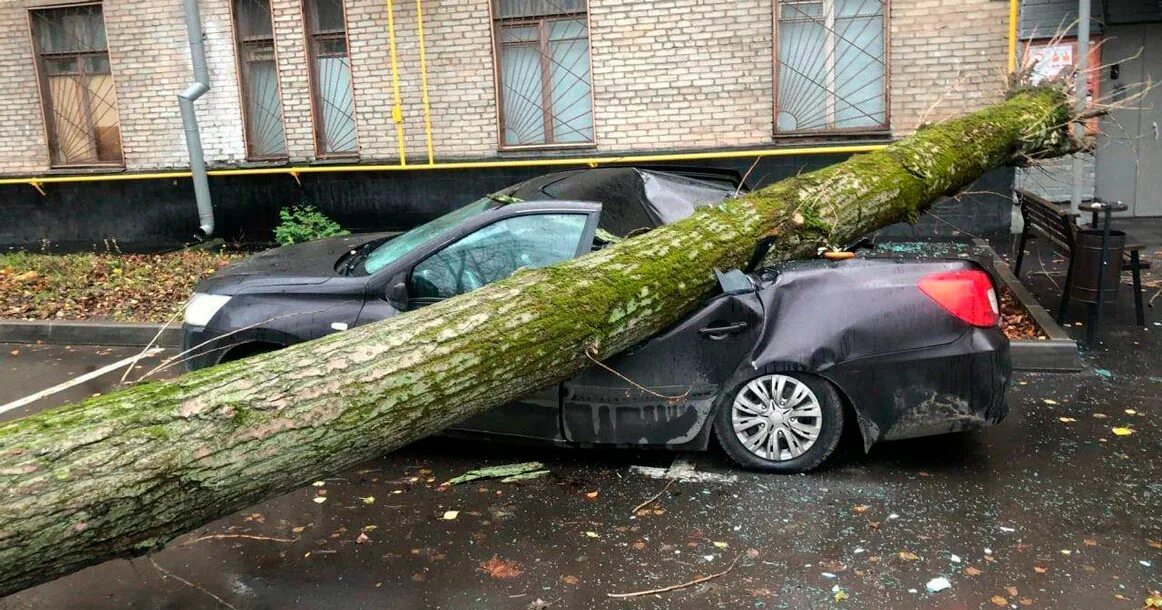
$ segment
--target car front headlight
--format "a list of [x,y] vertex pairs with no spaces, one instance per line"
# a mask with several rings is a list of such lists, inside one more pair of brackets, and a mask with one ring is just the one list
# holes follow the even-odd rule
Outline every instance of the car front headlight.
[[184,322],[189,325],[205,327],[218,311],[230,300],[231,296],[202,293],[195,293],[187,304],[184,311]]

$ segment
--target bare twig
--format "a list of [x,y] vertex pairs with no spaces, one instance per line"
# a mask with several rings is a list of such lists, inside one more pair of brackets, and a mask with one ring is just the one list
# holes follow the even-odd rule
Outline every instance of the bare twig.
[[631,511],[631,515],[636,513],[643,508],[656,500],[666,492],[674,482],[677,479],[671,479],[663,488],[663,489],[643,502],[638,505]]
[[[168,328],[182,312],[180,309],[171,316],[142,350],[138,356],[143,358],[145,354],[151,350],[165,330]],[[117,385],[119,387],[124,385],[129,375],[140,358],[132,361],[123,373]]]
[[286,543],[291,543],[296,542],[300,539],[296,538],[291,539],[245,534],[215,534],[211,535],[207,535],[185,542],[180,546],[188,546],[202,541],[216,539],[244,539],[275,542]]
[[745,184],[747,179],[757,166],[762,158],[757,156],[754,161],[745,173],[744,173],[734,194],[734,197],[736,197],[740,194],[741,190]]
[[683,394],[676,396],[669,396],[661,394],[643,386],[598,360],[594,355],[595,349],[591,346],[583,352],[590,360],[602,368],[630,384],[634,387],[650,395],[670,401],[679,401],[689,396],[691,390],[688,388]]
[[149,558],[151,564],[166,577],[170,577],[190,587],[200,591],[209,596],[224,606],[233,610],[238,610],[237,608],[220,597],[201,586],[187,580],[167,570],[158,564],[153,557]]
[[692,586],[721,577],[731,572],[743,555],[739,554],[728,568],[718,573],[696,579],[680,584],[649,590],[626,593],[607,593],[607,596],[613,598],[629,598],[657,594],[685,588]]

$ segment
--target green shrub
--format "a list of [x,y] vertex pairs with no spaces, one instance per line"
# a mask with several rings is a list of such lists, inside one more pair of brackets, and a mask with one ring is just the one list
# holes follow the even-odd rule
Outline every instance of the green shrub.
[[280,210],[279,214],[281,222],[274,230],[275,239],[279,244],[286,245],[304,242],[327,237],[347,235],[348,231],[342,229],[340,225],[311,205],[298,205]]

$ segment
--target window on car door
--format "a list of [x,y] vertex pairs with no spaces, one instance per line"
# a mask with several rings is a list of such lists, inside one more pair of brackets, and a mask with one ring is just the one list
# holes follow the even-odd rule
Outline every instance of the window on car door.
[[538,268],[573,258],[577,254],[589,215],[576,213],[553,213],[517,216],[500,220],[463,237],[430,256],[414,268],[408,283],[409,297],[413,304],[422,305],[462,294],[507,277],[520,268]]

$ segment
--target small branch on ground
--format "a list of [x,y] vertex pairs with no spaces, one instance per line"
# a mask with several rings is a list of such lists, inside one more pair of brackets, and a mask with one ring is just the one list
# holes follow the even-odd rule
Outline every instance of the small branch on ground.
[[166,577],[170,577],[188,586],[204,593],[212,598],[224,606],[233,610],[238,610],[238,608],[227,602],[223,599],[203,587],[185,579],[167,570],[161,566],[151,557],[149,559],[151,564]]
[[271,537],[247,534],[214,534],[200,537],[183,543],[182,546],[188,546],[205,540],[222,539],[242,539],[288,543],[298,542],[299,538],[292,538],[294,539]]
[[719,578],[731,572],[743,555],[739,554],[727,568],[721,572],[689,581],[684,583],[656,589],[626,593],[607,593],[607,596],[613,598],[629,598],[657,594],[690,587],[711,580]]
[[645,501],[636,506],[631,512],[631,515],[634,515],[640,510],[653,502],[663,495],[670,487],[676,479],[671,479],[663,488],[663,489]]

